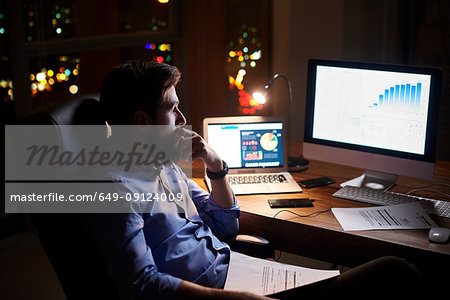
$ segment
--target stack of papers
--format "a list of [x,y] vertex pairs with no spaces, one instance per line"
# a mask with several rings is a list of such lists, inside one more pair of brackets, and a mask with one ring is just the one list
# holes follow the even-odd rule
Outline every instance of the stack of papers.
[[433,221],[418,203],[406,203],[408,204],[403,204],[388,206],[382,206],[363,208],[332,208],[333,213],[342,227],[346,231],[376,230],[399,229],[429,229],[437,226]]
[[238,291],[245,291],[260,295],[268,295],[276,293],[301,286],[320,281],[340,275],[339,270],[320,270],[307,268],[284,264],[276,262],[252,257],[235,252],[231,252],[231,258],[224,289]]

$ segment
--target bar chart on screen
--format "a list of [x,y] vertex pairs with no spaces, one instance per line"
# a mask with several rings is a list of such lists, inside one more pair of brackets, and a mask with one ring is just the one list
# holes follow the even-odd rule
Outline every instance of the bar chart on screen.
[[385,111],[391,111],[395,113],[401,112],[406,113],[416,113],[414,114],[423,113],[427,113],[426,109],[428,105],[428,99],[422,96],[422,92],[427,96],[427,91],[422,87],[429,88],[420,82],[415,83],[410,83],[394,84],[385,88],[380,90],[378,97],[374,99],[373,103],[369,104],[369,108],[383,109]]
[[397,81],[385,80],[375,85],[370,94],[366,94],[366,109],[362,110],[359,124],[360,134],[359,138],[365,140],[368,146],[382,145],[389,149],[400,151],[405,151],[405,149],[417,154],[423,153],[424,149],[426,126],[425,122],[428,112],[428,91],[430,86],[428,80],[413,80]]

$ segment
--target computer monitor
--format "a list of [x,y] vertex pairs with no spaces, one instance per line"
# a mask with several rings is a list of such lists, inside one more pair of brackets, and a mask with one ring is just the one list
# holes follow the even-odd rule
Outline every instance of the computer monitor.
[[306,158],[346,165],[366,169],[363,175],[341,185],[365,186],[380,189],[387,189],[396,183],[396,175],[402,175],[426,179],[433,178],[442,70],[435,68],[321,60],[311,59],[308,65],[308,76],[303,154]]

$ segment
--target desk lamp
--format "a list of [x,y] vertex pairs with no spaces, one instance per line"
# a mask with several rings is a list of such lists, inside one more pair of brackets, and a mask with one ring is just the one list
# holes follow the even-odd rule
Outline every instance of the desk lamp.
[[[287,76],[281,73],[276,73],[272,78],[264,87],[263,91],[253,93],[254,100],[261,104],[265,104],[267,100],[266,96],[268,90],[276,79],[281,77],[285,79],[287,83],[288,90],[289,96],[289,109],[287,134],[288,148],[290,145],[290,138],[289,134],[290,126],[290,121],[292,113],[293,101],[290,81]],[[309,161],[302,156],[296,157],[288,157],[288,167],[290,171],[300,171],[305,169],[309,166]]]

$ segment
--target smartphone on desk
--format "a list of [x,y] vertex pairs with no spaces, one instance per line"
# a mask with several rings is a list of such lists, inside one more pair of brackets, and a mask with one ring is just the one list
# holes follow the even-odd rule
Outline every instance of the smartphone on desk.
[[268,202],[270,207],[273,208],[285,208],[304,207],[312,207],[313,205],[312,200],[308,198],[300,198],[298,199],[269,199]]
[[335,183],[335,182],[336,181],[331,178],[327,177],[320,177],[318,178],[317,178],[306,180],[299,181],[298,184],[300,184],[300,186],[305,188],[309,188],[327,185]]

